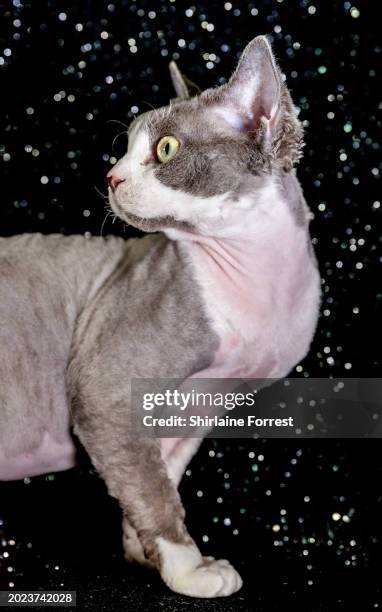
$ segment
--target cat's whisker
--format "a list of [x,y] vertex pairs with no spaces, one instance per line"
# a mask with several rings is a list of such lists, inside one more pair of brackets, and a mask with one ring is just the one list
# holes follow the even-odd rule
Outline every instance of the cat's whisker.
[[146,104],[154,110],[156,110],[154,106],[150,103],[144,100],[141,101],[143,102],[141,103]]
[[170,116],[173,110],[173,102],[174,101],[170,100],[168,105],[166,109],[165,108],[166,114],[166,118]]
[[114,149],[114,145],[116,141],[120,136],[125,135],[126,135],[127,138],[127,132],[123,131],[121,132],[115,136],[112,142],[111,149],[112,147],[112,151]]
[[96,185],[93,185],[93,187],[95,190],[102,198],[103,199],[108,201],[108,196],[107,194],[103,194],[100,190]]
[[154,117],[149,115],[147,119],[147,123],[150,128],[153,125]]
[[123,122],[119,120],[109,119],[111,120],[107,120],[107,122],[112,122],[117,123],[121,125],[127,130],[128,130],[128,125],[127,125]]
[[101,226],[100,233],[101,238],[103,234],[103,231],[106,221],[111,214],[112,214],[111,211],[108,211],[105,217]]

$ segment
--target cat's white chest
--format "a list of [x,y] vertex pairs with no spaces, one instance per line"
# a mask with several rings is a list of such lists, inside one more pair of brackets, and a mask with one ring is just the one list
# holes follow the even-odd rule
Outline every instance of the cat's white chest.
[[206,257],[205,252],[194,248],[192,259],[198,283],[201,288],[207,313],[213,329],[220,339],[220,345],[212,364],[202,375],[210,377],[278,378],[286,375],[306,355],[317,323],[319,300],[319,274],[308,244],[307,228],[297,226],[288,208],[280,200],[264,216],[260,210],[257,227],[251,240],[230,251],[223,252],[221,257]]

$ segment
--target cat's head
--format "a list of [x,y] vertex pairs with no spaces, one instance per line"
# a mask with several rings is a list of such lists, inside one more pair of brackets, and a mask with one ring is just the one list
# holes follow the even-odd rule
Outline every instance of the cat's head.
[[208,235],[217,235],[239,220],[243,210],[256,206],[256,194],[274,182],[278,174],[290,171],[301,155],[303,132],[290,96],[267,40],[264,36],[258,36],[247,45],[233,74],[228,83],[193,96],[190,95],[190,82],[182,76],[174,63],[169,64],[172,79],[178,97],[167,106],[139,115],[131,124],[128,131],[128,151],[108,173],[110,204],[115,213],[130,224],[146,231],[154,231],[171,228],[182,228],[188,231]]

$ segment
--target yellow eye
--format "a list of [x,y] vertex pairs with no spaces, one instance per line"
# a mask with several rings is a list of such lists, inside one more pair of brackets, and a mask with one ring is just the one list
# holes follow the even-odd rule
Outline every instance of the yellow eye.
[[157,145],[156,150],[158,161],[162,163],[165,163],[171,160],[176,154],[180,146],[179,141],[175,137],[171,136],[165,136],[160,139]]

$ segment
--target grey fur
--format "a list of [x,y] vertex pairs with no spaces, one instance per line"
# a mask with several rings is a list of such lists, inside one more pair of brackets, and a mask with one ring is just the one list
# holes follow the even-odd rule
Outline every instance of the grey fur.
[[[177,243],[168,241],[163,235],[151,235],[139,240],[129,240],[54,236],[26,235],[0,240],[1,342],[0,379],[0,449],[4,460],[23,451],[31,452],[40,446],[44,432],[48,432],[58,441],[64,440],[71,423],[106,483],[110,493],[118,498],[124,512],[137,530],[146,553],[157,567],[159,563],[154,537],[159,533],[174,541],[190,542],[182,520],[184,513],[175,488],[168,478],[157,440],[135,440],[130,431],[128,410],[131,377],[186,377],[209,364],[217,347],[217,339],[210,328],[186,257]],[[151,501],[149,509],[144,502],[148,495]]]
[[[155,537],[160,534],[174,541],[189,541],[182,521],[183,511],[175,488],[169,480],[161,458],[158,441],[136,439],[130,434],[127,406],[131,379],[135,377],[185,377],[209,365],[217,346],[217,339],[209,328],[200,299],[195,291],[195,283],[178,243],[169,242],[163,235],[149,236],[135,243],[93,302],[79,317],[75,331],[68,373],[68,381],[76,432],[91,456],[95,466],[106,482],[110,493],[118,499],[126,516],[137,530],[147,556],[157,565]],[[150,507],[143,503],[150,498]]]
[[103,282],[110,270],[122,256],[125,247],[122,239],[86,240],[81,237],[45,236],[34,234],[0,239],[0,342],[1,350],[0,373],[0,450],[7,456],[17,455],[22,450],[30,450],[39,445],[44,430],[49,431],[59,439],[67,429],[68,415],[65,384],[65,375],[73,332],[78,314],[94,296],[96,282]]
[[200,98],[192,98],[191,100],[172,103],[171,114],[159,111],[153,114],[148,126],[151,142],[154,143],[167,134],[173,135],[181,141],[182,145],[173,160],[165,164],[158,164],[155,173],[156,177],[168,187],[200,197],[208,197],[233,191],[240,188],[241,183],[251,176],[265,171],[264,162],[261,152],[250,144],[244,134],[238,134],[221,119],[212,124],[211,119],[205,112]]
[[172,81],[177,97],[185,99],[189,97],[189,93],[188,88],[186,82],[177,65],[174,60],[169,63],[169,68]]
[[284,197],[296,221],[297,225],[301,226],[308,225],[310,218],[310,212],[307,204],[300,184],[297,178],[295,171],[289,172],[281,172],[279,176]]

